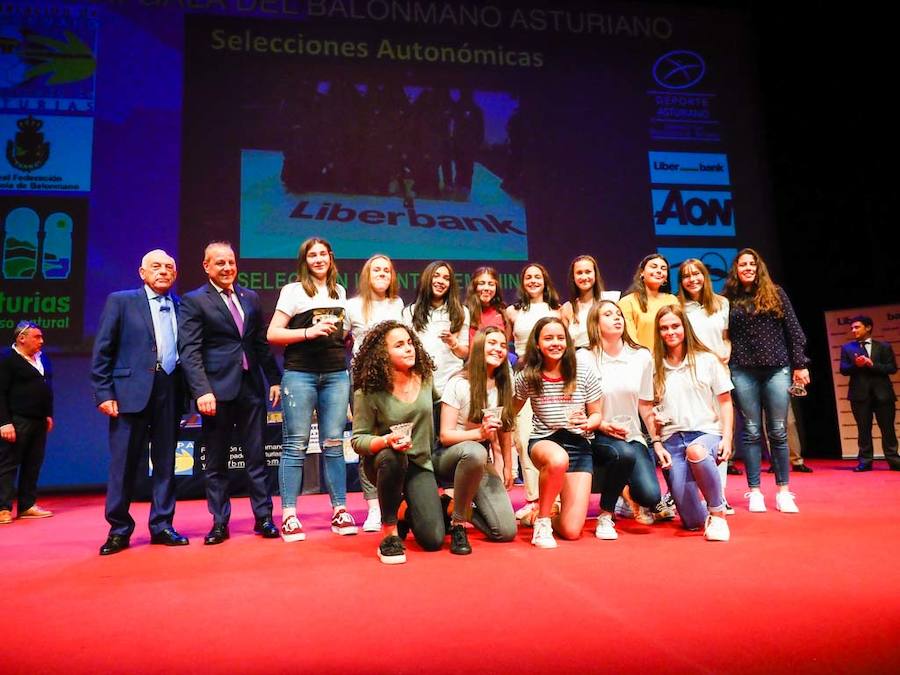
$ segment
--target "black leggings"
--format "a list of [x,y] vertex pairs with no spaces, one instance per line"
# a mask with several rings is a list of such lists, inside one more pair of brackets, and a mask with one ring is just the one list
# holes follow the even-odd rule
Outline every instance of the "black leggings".
[[618,497],[625,485],[629,485],[632,499],[640,505],[652,509],[657,505],[661,497],[654,464],[650,458],[648,450],[644,445],[636,441],[629,442],[596,432],[592,445],[597,457],[597,466],[605,468],[605,475],[601,485],[601,508],[612,513]]
[[397,514],[401,501],[405,496],[408,506],[406,519],[418,544],[426,551],[435,551],[441,548],[445,535],[443,514],[434,473],[411,462],[405,453],[386,448],[373,456],[363,457],[364,469],[369,479],[376,485],[383,525],[395,525],[398,520]]

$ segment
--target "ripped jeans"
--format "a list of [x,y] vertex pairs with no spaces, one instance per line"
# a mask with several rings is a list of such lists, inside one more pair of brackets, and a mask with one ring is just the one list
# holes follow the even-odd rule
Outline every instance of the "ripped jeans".
[[317,373],[286,370],[282,379],[283,449],[279,470],[279,479],[282,509],[295,507],[302,484],[304,462],[309,442],[313,411],[317,412],[319,443],[324,461],[326,484],[333,507],[346,505],[346,466],[343,451],[343,434],[346,425],[350,390],[350,382],[347,370],[325,373]]
[[744,418],[743,448],[749,488],[758,488],[760,483],[761,446],[764,423],[769,443],[769,447],[777,485],[782,486],[789,484],[789,451],[787,443],[786,422],[790,400],[788,389],[792,380],[789,367],[759,368],[741,368],[731,367],[731,375],[734,388],[732,394],[735,404]]

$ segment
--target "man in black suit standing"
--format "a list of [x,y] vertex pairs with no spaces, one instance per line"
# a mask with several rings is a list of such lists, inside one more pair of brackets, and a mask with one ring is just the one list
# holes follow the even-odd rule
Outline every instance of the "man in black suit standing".
[[152,493],[149,524],[152,545],[185,546],[190,542],[174,529],[175,493],[175,453],[180,419],[185,409],[184,384],[176,348],[178,298],[170,292],[177,276],[176,261],[160,248],[143,255],[138,273],[143,283],[140,288],[115,292],[109,295],[100,318],[92,355],[91,384],[95,404],[100,412],[109,417],[110,462],[107,486],[105,515],[110,527],[107,539],[100,549],[100,555],[111,555],[128,548],[135,523],[129,513],[139,462],[149,446],[152,465]]
[[0,351],[0,525],[13,523],[12,510],[16,473],[18,469],[18,519],[33,519],[50,517],[54,514],[36,503],[38,477],[44,459],[47,433],[53,429],[53,401],[51,364],[41,350],[44,342],[41,327],[29,321],[21,321],[14,328],[12,346]]
[[228,489],[228,462],[232,431],[237,425],[249,480],[250,501],[255,518],[254,531],[266,538],[279,538],[279,532],[272,522],[272,498],[268,487],[263,435],[266,422],[266,396],[263,372],[269,384],[269,399],[275,406],[280,399],[281,372],[266,340],[259,298],[256,292],[236,285],[237,266],[233,249],[228,242],[216,241],[205,248],[203,266],[209,282],[184,296],[179,323],[179,352],[189,388],[203,417],[202,439],[206,449],[206,491],[209,510],[213,517],[213,527],[203,541],[208,545],[220,544],[229,537],[228,525],[231,511]]
[[850,329],[855,339],[844,344],[841,350],[840,373],[849,376],[848,397],[858,430],[858,464],[853,470],[857,472],[871,471],[873,461],[872,422],[873,414],[881,432],[883,453],[891,470],[900,471],[900,457],[898,453],[898,442],[894,426],[896,396],[889,376],[897,371],[896,359],[890,344],[871,339],[873,322],[870,317],[861,315],[852,318]]

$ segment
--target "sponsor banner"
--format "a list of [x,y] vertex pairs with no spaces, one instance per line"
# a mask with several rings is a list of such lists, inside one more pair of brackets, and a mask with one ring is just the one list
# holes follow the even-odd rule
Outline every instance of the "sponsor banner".
[[703,85],[708,66],[700,53],[688,50],[673,50],[663,54],[654,62],[650,71],[653,82],[650,89],[646,92],[651,102],[650,135],[653,140],[666,140],[712,142],[721,142],[721,131],[717,108],[718,99],[715,93],[697,91]]
[[[394,258],[411,260],[430,259],[464,260],[477,259],[489,250],[493,260],[523,260],[527,258],[527,231],[524,205],[501,188],[502,180],[481,164],[474,163],[471,194],[463,201],[322,192],[290,193],[281,179],[285,162],[281,152],[245,149],[242,154],[241,189],[241,256],[259,259],[289,259],[295,255],[298,243],[311,236],[322,236],[330,240],[339,258],[366,259],[376,250]],[[423,245],[423,236],[427,238],[427,246]]]
[[87,219],[87,200],[79,198],[42,198],[0,197],[0,234],[2,238],[2,259],[0,263],[0,332],[11,330],[20,320],[30,320],[42,327],[48,348],[54,350],[64,346],[77,346],[82,339]]
[[678,268],[687,258],[695,258],[701,260],[708,269],[712,280],[714,289],[717,293],[721,293],[724,288],[726,276],[733,260],[739,249],[732,248],[684,247],[661,247],[657,250],[668,259],[670,269],[670,286],[674,289],[678,289]]
[[23,192],[90,192],[93,131],[93,119],[84,117],[71,117],[28,114],[24,116],[0,114],[0,140],[5,141],[4,161],[0,167],[0,190]]
[[[175,452],[175,476],[190,476],[194,475],[194,453],[195,441],[191,440],[179,440],[176,445]],[[152,452],[148,464],[148,477],[152,477],[153,471]]]
[[98,27],[97,8],[72,4],[43,4],[39,8],[28,2],[18,3],[0,5],[0,110],[20,114],[39,114],[54,113],[91,115],[94,109],[96,58],[96,46]]
[[728,191],[704,191],[673,189],[651,189],[654,228],[657,236],[704,236],[731,237],[735,236],[736,230],[732,193]]
[[717,185],[726,186],[731,184],[727,155],[720,153],[703,153],[648,151],[651,183],[658,184]]
[[[858,455],[858,438],[857,427],[847,397],[849,377],[839,373],[841,347],[845,343],[854,339],[850,331],[851,317],[858,315],[870,316],[873,321],[872,339],[889,343],[896,356],[900,357],[900,304],[874,307],[861,307],[827,311],[824,316],[829,350],[842,457],[855,459]],[[875,457],[883,458],[882,441],[881,432],[873,418],[872,426],[873,448]],[[900,399],[900,371],[890,376],[895,393]],[[900,436],[900,415],[895,420],[895,429]]]

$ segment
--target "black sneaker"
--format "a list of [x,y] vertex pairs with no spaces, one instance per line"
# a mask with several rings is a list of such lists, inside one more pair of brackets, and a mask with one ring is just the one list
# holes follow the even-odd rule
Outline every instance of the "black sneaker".
[[401,539],[395,535],[389,535],[383,539],[379,547],[378,555],[381,562],[385,564],[402,564],[406,562],[405,547]]
[[471,554],[472,550],[469,543],[465,527],[461,524],[455,524],[450,527],[450,535],[451,539],[450,548],[450,553],[458,555],[466,555]]

